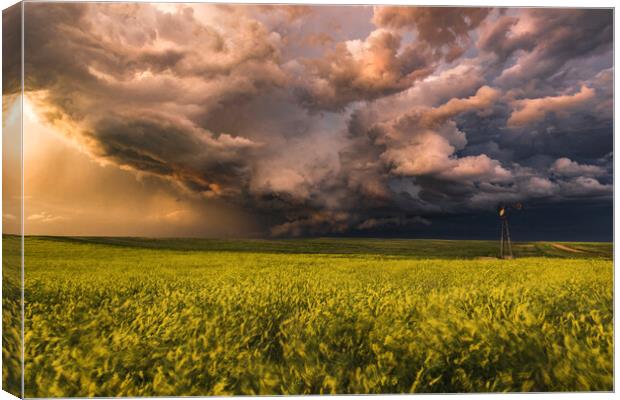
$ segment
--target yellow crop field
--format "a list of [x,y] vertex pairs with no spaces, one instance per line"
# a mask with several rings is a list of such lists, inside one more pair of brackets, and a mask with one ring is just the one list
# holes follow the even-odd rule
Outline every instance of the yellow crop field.
[[265,394],[457,392],[613,390],[613,270],[610,244],[566,244],[571,252],[548,243],[516,244],[517,260],[492,259],[495,242],[468,242],[331,239],[276,241],[183,241],[26,238],[25,393],[27,397]]

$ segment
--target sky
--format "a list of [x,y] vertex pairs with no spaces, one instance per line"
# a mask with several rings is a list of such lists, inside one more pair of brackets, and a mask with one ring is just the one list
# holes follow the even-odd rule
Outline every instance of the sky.
[[[515,240],[612,240],[613,228],[613,17],[611,9],[438,8],[374,6],[300,6],[115,3],[26,3],[24,19],[24,212],[25,234],[228,237],[362,236],[461,238],[495,238],[499,233],[496,205],[522,202],[523,209],[510,215]],[[19,114],[19,73],[5,65],[3,84],[4,132],[11,131],[10,115]],[[5,52],[18,49],[20,36],[5,42]],[[3,225],[15,224],[16,216],[4,211]],[[10,15],[5,15],[6,29],[11,30]]]

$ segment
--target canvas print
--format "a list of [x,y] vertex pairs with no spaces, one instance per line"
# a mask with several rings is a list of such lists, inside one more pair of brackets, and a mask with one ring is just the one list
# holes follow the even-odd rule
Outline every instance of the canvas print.
[[2,388],[19,397],[182,396],[613,391],[613,9],[304,5],[262,4],[44,2],[21,2],[3,11],[3,211]]

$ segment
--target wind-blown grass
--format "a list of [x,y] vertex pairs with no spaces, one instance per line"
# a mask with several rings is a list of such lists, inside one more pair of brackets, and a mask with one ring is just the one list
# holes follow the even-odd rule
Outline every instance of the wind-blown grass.
[[[404,251],[393,257],[391,249],[404,246],[387,241],[382,255],[378,243],[371,251],[319,253],[219,250],[215,247],[185,251],[163,243],[162,248],[134,243],[120,245],[81,240],[26,239],[26,397],[257,394],[449,392],[613,390],[612,264],[604,245],[594,246],[592,252],[564,255],[573,258],[529,257],[512,260],[480,259],[458,259],[419,258]],[[340,239],[331,239],[329,247],[336,250]],[[445,245],[429,241],[426,245],[440,248]],[[483,241],[472,248],[485,248]],[[414,240],[411,245],[425,247]]]

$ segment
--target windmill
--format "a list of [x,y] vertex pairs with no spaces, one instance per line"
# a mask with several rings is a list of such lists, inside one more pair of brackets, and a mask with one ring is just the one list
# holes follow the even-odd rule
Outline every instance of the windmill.
[[505,259],[512,259],[513,257],[512,244],[509,230],[508,217],[509,212],[513,210],[517,211],[522,209],[522,204],[519,202],[512,204],[500,204],[497,208],[497,212],[501,222],[500,245],[500,258]]

